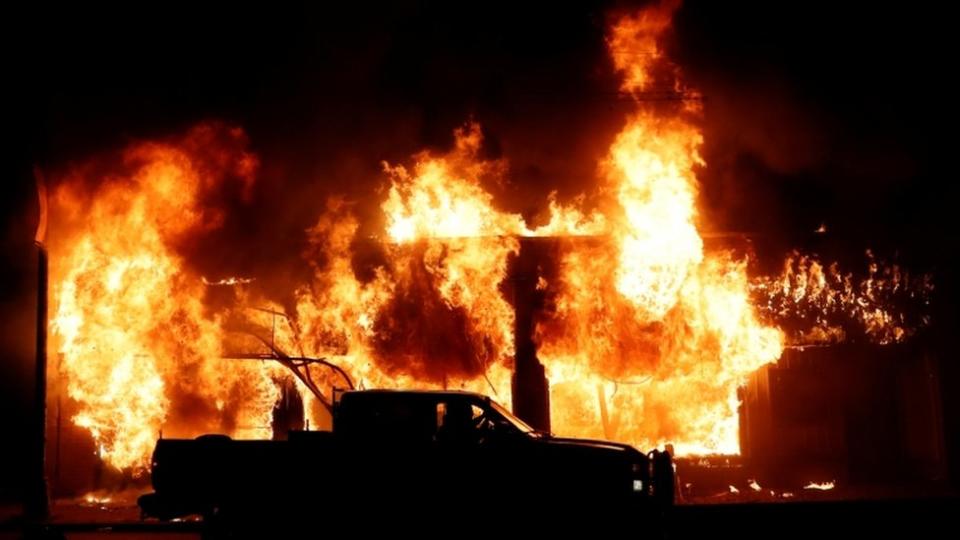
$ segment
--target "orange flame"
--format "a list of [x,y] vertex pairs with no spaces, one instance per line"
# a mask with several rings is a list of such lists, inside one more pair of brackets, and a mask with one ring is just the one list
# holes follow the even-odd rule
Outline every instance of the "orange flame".
[[920,328],[929,324],[929,319],[922,308],[927,305],[934,287],[930,274],[915,276],[895,265],[882,264],[868,251],[867,273],[859,279],[849,272],[842,273],[837,262],[826,265],[815,257],[794,253],[785,259],[782,273],[776,276],[756,279],[753,285],[760,309],[768,318],[795,328],[790,340],[797,345],[840,342],[850,338],[850,332],[862,333],[869,341],[884,344],[900,342],[914,334]]
[[[778,329],[759,323],[751,303],[745,262],[726,252],[706,253],[697,225],[696,200],[697,189],[696,168],[703,165],[698,150],[703,138],[694,123],[696,109],[681,101],[667,111],[642,110],[633,116],[614,142],[604,170],[615,197],[610,214],[616,216],[609,240],[571,248],[563,259],[555,315],[538,326],[538,351],[549,372],[556,430],[576,435],[603,436],[647,447],[673,442],[678,453],[738,453],[737,389],[748,373],[780,357],[784,337]],[[622,18],[615,26],[610,44],[615,63],[625,74],[624,90],[635,92],[656,83],[659,32],[668,27],[675,2],[665,2],[635,16]],[[668,69],[663,76],[676,85],[676,72]],[[616,269],[612,285],[609,278],[610,268]]]
[[[77,170],[56,189],[52,203],[60,234],[51,249],[55,308],[50,327],[59,352],[68,395],[79,404],[73,422],[89,430],[100,449],[101,459],[117,468],[144,468],[160,428],[172,433],[210,429],[262,436],[270,434],[269,415],[277,394],[266,367],[246,365],[225,369],[216,364],[220,355],[220,322],[204,313],[202,279],[190,271],[172,247],[194,231],[217,226],[220,218],[197,203],[203,190],[211,188],[229,173],[249,178],[252,157],[247,154],[214,156],[228,160],[226,164],[199,160],[193,155],[198,147],[212,149],[222,136],[236,144],[243,135],[236,131],[224,134],[221,128],[202,125],[177,144],[139,144],[125,153],[122,174],[105,179],[89,197],[84,194],[87,171]],[[197,400],[197,406],[191,411],[176,410],[176,401]]]
[[673,12],[679,7],[680,0],[663,0],[639,11],[635,14],[622,17],[613,25],[608,44],[615,68],[623,75],[621,89],[627,93],[650,90],[656,81],[654,70],[663,69],[664,55],[659,41],[662,34],[671,27]]
[[391,184],[383,206],[389,243],[380,247],[386,263],[375,268],[369,279],[360,279],[353,270],[350,245],[355,242],[358,225],[342,201],[332,201],[316,226],[309,231],[308,259],[315,262],[315,282],[298,293],[297,317],[301,347],[310,354],[326,356],[345,369],[363,386],[423,388],[449,387],[490,392],[506,403],[510,402],[509,382],[513,353],[513,310],[499,290],[506,276],[509,257],[519,250],[518,235],[593,234],[604,228],[603,217],[562,206],[551,197],[549,222],[532,231],[520,216],[495,210],[491,195],[482,188],[482,180],[504,174],[505,163],[479,160],[477,156],[483,138],[478,124],[470,124],[455,133],[456,146],[448,155],[419,154],[412,168],[384,164]]

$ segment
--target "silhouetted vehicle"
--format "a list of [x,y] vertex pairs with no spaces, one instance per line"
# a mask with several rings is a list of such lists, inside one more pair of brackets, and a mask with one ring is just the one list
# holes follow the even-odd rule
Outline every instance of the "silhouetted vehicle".
[[[141,497],[139,504],[145,515],[165,519],[200,513],[209,521],[239,522],[260,519],[327,520],[341,510],[366,509],[382,520],[384,510],[402,515],[429,515],[431,519],[484,515],[485,519],[508,515],[508,509],[547,505],[556,511],[572,509],[634,519],[648,511],[657,512],[673,502],[673,469],[669,453],[652,451],[648,456],[627,445],[604,441],[562,438],[536,431],[487,396],[468,392],[367,390],[343,393],[335,407],[332,432],[298,431],[281,441],[233,440],[223,435],[206,435],[193,440],[159,439],[152,461],[152,481],[155,492]],[[501,511],[489,513],[492,500]]]

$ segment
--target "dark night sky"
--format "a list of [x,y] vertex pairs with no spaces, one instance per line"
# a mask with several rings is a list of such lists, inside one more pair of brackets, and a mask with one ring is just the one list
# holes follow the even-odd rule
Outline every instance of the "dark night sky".
[[[566,198],[588,189],[596,179],[596,165],[633,105],[620,96],[603,40],[610,13],[627,5],[598,2],[437,2],[331,6],[324,2],[246,7],[233,3],[134,2],[109,6],[40,6],[5,18],[3,36],[6,140],[4,155],[2,331],[0,390],[10,441],[23,431],[32,350],[34,189],[30,169],[37,162],[52,172],[137,139],[175,135],[201,119],[219,119],[245,127],[263,164],[255,201],[241,232],[251,238],[225,265],[264,256],[265,239],[294,236],[316,218],[325,193],[340,192],[375,205],[381,160],[400,162],[419,149],[449,147],[452,130],[471,117],[481,123],[487,137],[486,153],[510,160],[510,182],[496,193],[503,208],[533,214],[553,188]],[[843,249],[899,249],[920,266],[938,271],[943,327],[952,328],[955,271],[954,208],[956,99],[954,95],[951,18],[946,7],[908,3],[893,8],[866,2],[717,2],[689,0],[677,15],[667,48],[690,82],[706,95],[702,209],[714,229],[772,233],[784,247],[806,242],[810,232],[824,220]],[[16,466],[0,464],[0,499],[16,491]],[[4,451],[17,455],[16,443]]]

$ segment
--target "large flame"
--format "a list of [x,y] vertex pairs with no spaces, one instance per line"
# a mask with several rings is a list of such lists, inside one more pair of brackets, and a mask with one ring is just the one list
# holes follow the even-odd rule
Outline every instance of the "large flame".
[[251,364],[224,366],[219,362],[221,330],[217,318],[208,316],[203,304],[204,288],[201,277],[190,272],[173,247],[186,236],[218,225],[219,215],[199,205],[199,197],[231,174],[245,181],[252,179],[256,161],[244,151],[231,155],[231,151],[199,158],[199,152],[217,152],[222,138],[235,145],[242,134],[213,126],[201,126],[177,143],[136,145],[123,155],[122,173],[104,179],[92,193],[85,190],[90,170],[77,170],[54,192],[53,207],[57,221],[51,249],[51,275],[55,285],[55,312],[50,325],[59,350],[67,394],[79,404],[74,421],[91,432],[103,460],[117,468],[143,468],[161,429],[171,433],[226,429],[230,433],[265,436],[270,434],[270,412],[278,394],[265,366]]
[[[315,336],[339,336],[340,361],[368,384],[378,386],[450,386],[485,389],[504,399],[509,395],[507,375],[513,353],[513,311],[501,292],[510,257],[519,252],[518,236],[560,236],[570,238],[553,284],[541,277],[539,286],[555,296],[555,310],[541,320],[537,330],[538,349],[551,383],[555,432],[566,435],[603,436],[646,446],[672,442],[680,452],[737,452],[737,388],[749,372],[779,357],[784,339],[779,330],[759,324],[750,303],[745,261],[724,252],[706,255],[696,222],[697,167],[703,163],[697,152],[703,138],[690,117],[697,108],[681,102],[671,112],[638,110],[615,140],[604,166],[606,190],[614,195],[604,216],[561,206],[551,199],[549,224],[532,230],[519,215],[497,210],[483,180],[505,173],[506,164],[478,159],[482,133],[475,123],[457,131],[454,151],[444,156],[418,155],[411,171],[402,166],[386,166],[391,183],[383,208],[390,245],[385,248],[385,262],[363,283],[355,276],[346,253],[353,236],[348,232],[328,260],[320,275],[324,284],[303,300],[299,313],[308,328],[322,318],[322,330],[306,332]],[[643,15],[620,20],[611,43],[615,58],[657,59],[641,50],[656,39],[645,31],[666,28]],[[643,81],[642,72],[622,66],[617,66]],[[355,230],[348,219],[340,219],[340,228]],[[341,235],[325,229],[324,242]],[[336,353],[318,343],[312,351]],[[315,308],[318,298],[332,305]],[[631,82],[630,91],[643,89]]]
[[676,304],[681,287],[703,259],[703,244],[694,222],[695,214],[696,178],[693,171],[694,165],[701,163],[697,150],[702,140],[699,131],[679,120],[664,121],[649,113],[641,113],[632,119],[618,137],[611,151],[608,174],[616,190],[618,202],[622,210],[622,226],[617,231],[619,249],[616,282],[616,289],[637,307],[639,316],[644,321],[658,321]]
[[386,238],[376,244],[365,241],[385,261],[361,279],[354,270],[351,246],[357,242],[357,223],[342,201],[333,201],[309,234],[308,260],[314,267],[315,282],[299,291],[297,309],[298,339],[309,354],[331,357],[361,385],[381,387],[441,387],[471,389],[492,393],[509,404],[509,381],[514,349],[513,336],[514,312],[500,290],[507,274],[509,258],[520,250],[517,236],[550,234],[585,235],[604,230],[604,217],[561,206],[551,197],[549,223],[532,231],[520,216],[495,210],[491,195],[482,188],[483,179],[504,173],[505,164],[477,158],[482,139],[479,124],[470,124],[455,133],[455,148],[445,155],[418,154],[412,167],[385,165],[391,187],[383,204]]
[[[703,138],[696,122],[698,106],[680,100],[653,110],[642,108],[631,117],[613,144],[604,167],[607,182],[615,196],[611,211],[615,225],[607,239],[592,246],[572,245],[562,262],[556,313],[538,327],[539,353],[548,369],[557,431],[586,436],[603,436],[645,447],[673,443],[680,453],[738,453],[737,388],[751,371],[778,358],[784,343],[780,330],[760,323],[750,302],[746,263],[727,252],[706,253],[696,222],[697,167],[704,165],[698,153]],[[665,2],[616,22],[609,45],[616,66],[625,76],[623,89],[634,95],[654,87],[680,88],[676,70],[660,65],[659,33],[667,28],[676,2]]]
[[342,202],[334,201],[309,234],[308,259],[315,268],[313,284],[299,290],[297,310],[300,340],[308,354],[328,357],[349,372],[358,385],[367,387],[456,388],[484,391],[508,401],[509,364],[513,355],[513,311],[498,290],[506,274],[508,257],[519,248],[513,235],[523,224],[519,217],[498,213],[491,207],[491,197],[479,187],[479,178],[497,165],[475,160],[481,134],[477,125],[458,132],[456,148],[447,156],[420,155],[411,172],[402,166],[386,167],[392,185],[383,204],[388,241],[366,245],[385,260],[362,279],[354,270],[351,247],[356,241],[357,223]]

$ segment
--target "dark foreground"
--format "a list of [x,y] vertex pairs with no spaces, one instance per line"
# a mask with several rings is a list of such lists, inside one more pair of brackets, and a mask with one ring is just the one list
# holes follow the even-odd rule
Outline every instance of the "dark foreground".
[[[263,530],[246,532],[249,537],[328,537],[331,530],[352,530],[358,533],[386,533],[394,530],[419,531],[418,537],[474,536],[500,531],[512,538],[518,535],[542,537],[544,533],[564,533],[561,538],[578,531],[616,532],[618,537],[647,538],[764,538],[887,538],[893,536],[908,538],[953,538],[960,528],[960,499],[952,497],[906,500],[704,504],[678,505],[662,518],[662,524],[651,523],[648,518],[612,523],[595,520],[589,515],[558,514],[533,505],[521,512],[492,504],[488,508],[477,508],[475,518],[455,524],[447,523],[427,509],[419,516],[405,516],[385,521],[359,508],[352,516],[325,517],[318,511],[314,526],[293,534],[283,523],[267,524]],[[209,538],[204,522],[190,520],[177,522],[140,521],[134,508],[60,507],[49,525],[41,529],[26,526],[18,516],[5,515],[0,526],[0,539],[30,537],[81,539],[110,538]]]

